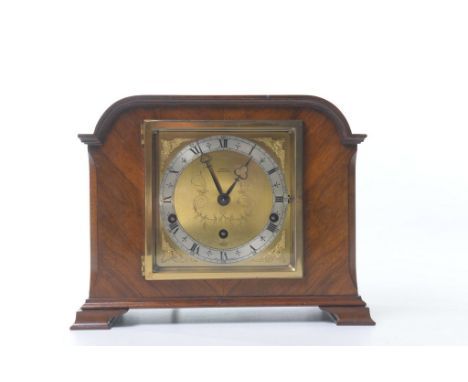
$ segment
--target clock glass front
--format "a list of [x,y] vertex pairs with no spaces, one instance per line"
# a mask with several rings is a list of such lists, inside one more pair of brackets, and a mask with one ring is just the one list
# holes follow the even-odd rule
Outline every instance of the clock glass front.
[[166,279],[296,277],[302,277],[301,192],[301,123],[297,121],[239,121],[233,122],[219,121],[146,121],[142,130],[145,139],[146,181],[146,251],[143,261],[143,275],[149,280]]

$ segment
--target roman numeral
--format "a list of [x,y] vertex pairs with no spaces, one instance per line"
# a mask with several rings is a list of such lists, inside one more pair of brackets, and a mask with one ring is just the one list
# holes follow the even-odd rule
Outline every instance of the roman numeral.
[[198,145],[196,146],[192,146],[190,149],[191,152],[192,150],[192,153],[196,155],[200,153],[201,153],[201,151]]
[[252,250],[255,254],[257,250],[251,245],[248,246],[252,249]]
[[174,222],[169,224],[169,229],[171,232],[171,233],[175,235],[179,229],[178,222]]
[[173,170],[169,170],[170,173],[178,174],[179,172],[180,171]]
[[270,175],[277,171],[278,169],[278,167],[274,168],[268,171],[269,176]]
[[270,222],[267,228],[267,229],[273,233],[275,233],[276,232],[278,228],[275,224]]
[[255,144],[254,147],[253,145],[248,155],[251,155],[256,146]]
[[166,196],[168,197],[163,197],[163,202],[166,203],[171,203],[171,200],[172,196]]
[[228,143],[228,139],[224,138],[223,139],[219,139],[220,146],[223,148],[227,148]]
[[284,201],[284,197],[282,196],[275,196],[275,202],[278,203],[283,203]]
[[220,251],[220,259],[222,263],[226,263],[227,259],[228,261],[227,253],[224,251]]
[[190,249],[191,252],[194,253],[199,254],[200,247],[197,242],[196,244],[195,241]]

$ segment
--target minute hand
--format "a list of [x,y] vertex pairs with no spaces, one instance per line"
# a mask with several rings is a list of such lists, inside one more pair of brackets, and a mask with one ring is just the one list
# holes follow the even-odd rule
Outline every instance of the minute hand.
[[203,157],[204,153],[201,158],[201,162],[205,164],[209,171],[217,190],[220,195],[223,194],[222,188],[211,164],[211,159],[209,156]]
[[239,180],[246,180],[248,176],[248,166],[252,158],[250,157],[246,163],[240,167],[234,170],[234,175],[235,173],[236,177],[234,181],[228,189],[225,195],[229,195],[232,191]]

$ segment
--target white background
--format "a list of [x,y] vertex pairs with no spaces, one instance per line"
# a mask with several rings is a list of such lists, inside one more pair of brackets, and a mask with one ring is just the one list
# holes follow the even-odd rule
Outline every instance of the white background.
[[[22,354],[31,344],[45,346],[60,355],[62,346],[77,344],[290,345],[468,345],[468,252],[467,235],[468,193],[467,148],[468,64],[468,14],[462,1],[237,1],[233,2],[211,1],[42,1],[4,1],[0,2],[1,244],[2,342]],[[99,117],[109,105],[122,97],[140,94],[302,94],[322,96],[340,107],[355,133],[368,133],[368,138],[359,147],[357,166],[357,249],[359,289],[377,323],[377,327],[335,327],[315,309],[194,310],[130,312],[121,326],[107,332],[71,332],[67,330],[88,293],[89,261],[89,213],[87,148],[75,137],[79,133],[91,133]],[[31,359],[41,360],[47,352],[38,350]]]

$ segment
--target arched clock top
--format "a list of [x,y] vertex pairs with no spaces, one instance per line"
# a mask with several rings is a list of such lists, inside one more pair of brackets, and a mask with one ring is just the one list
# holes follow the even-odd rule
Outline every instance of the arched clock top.
[[314,96],[172,96],[142,95],[140,96],[133,96],[124,98],[111,105],[104,113],[99,120],[93,134],[79,134],[78,137],[84,143],[90,146],[101,146],[104,142],[108,133],[112,130],[114,124],[118,117],[124,113],[137,108],[156,108],[172,106],[189,107],[197,106],[226,107],[284,107],[310,109],[322,113],[330,119],[334,125],[339,136],[341,144],[346,145],[356,145],[364,141],[366,134],[353,134],[346,119],[339,109],[330,102],[322,98]]

